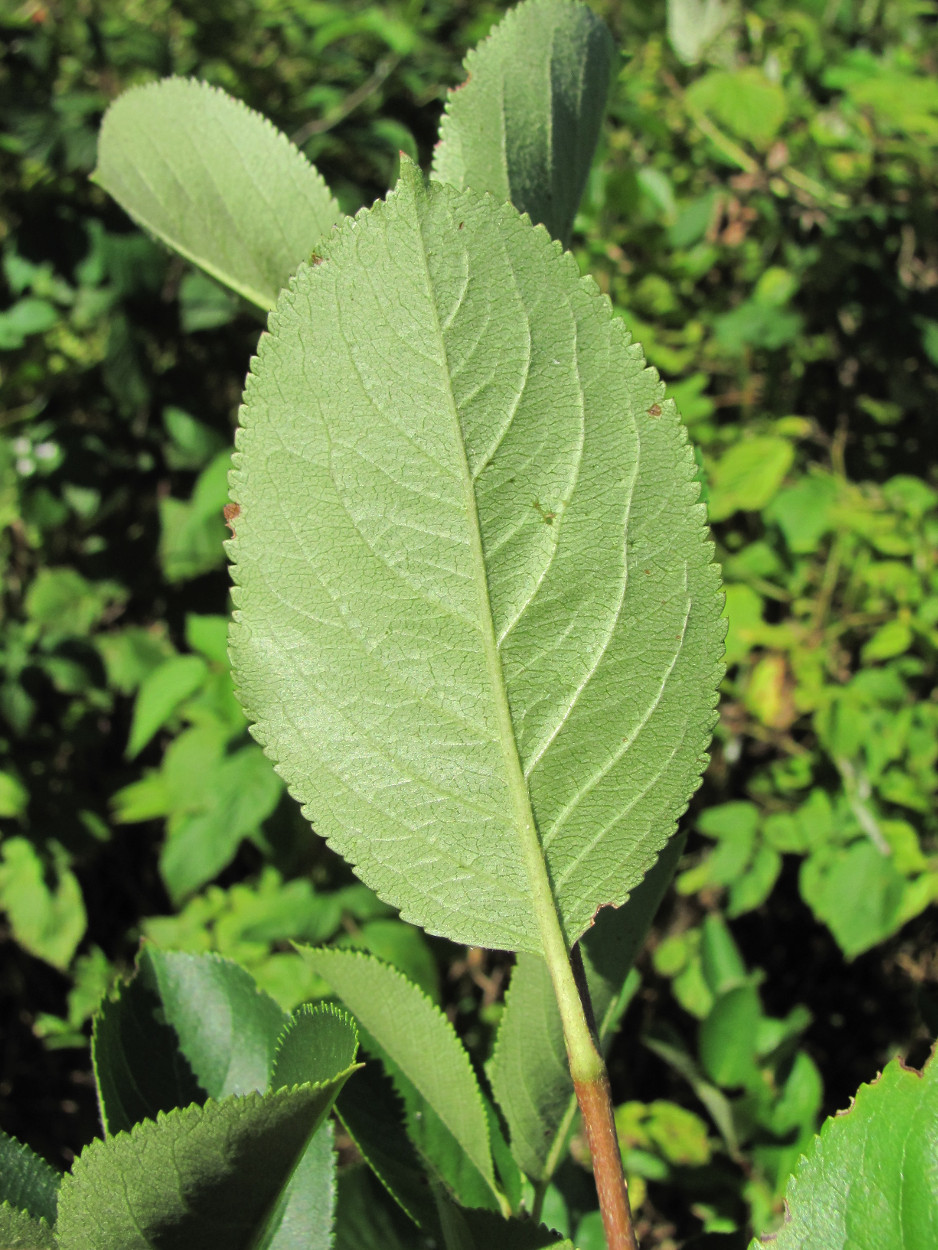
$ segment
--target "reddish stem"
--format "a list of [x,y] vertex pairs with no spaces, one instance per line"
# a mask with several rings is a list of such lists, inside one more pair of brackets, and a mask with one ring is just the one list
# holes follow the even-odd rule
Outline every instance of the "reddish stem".
[[604,1071],[599,1080],[574,1082],[577,1099],[581,1110],[591,1156],[595,1182],[608,1250],[639,1250],[635,1236],[618,1140],[614,1122],[610,1086]]

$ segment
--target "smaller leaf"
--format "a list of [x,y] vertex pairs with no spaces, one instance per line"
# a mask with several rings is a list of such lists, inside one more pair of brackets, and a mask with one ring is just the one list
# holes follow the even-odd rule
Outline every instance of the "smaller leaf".
[[758,993],[754,986],[744,985],[730,990],[719,997],[700,1027],[699,1040],[699,1052],[704,1070],[715,1083],[724,1088],[737,1088],[749,1085],[758,1075],[755,1062],[756,1032],[761,1016],[761,1006]]
[[85,932],[87,920],[83,897],[78,880],[68,867],[60,847],[54,849],[54,869],[47,879],[47,866],[35,848],[25,837],[6,837],[3,841],[0,862],[0,909],[6,912],[16,940],[31,954],[62,970],[67,968]]
[[709,466],[710,496],[710,521],[724,520],[738,510],[749,511],[759,510],[769,503],[779,489],[794,459],[794,449],[787,439],[765,436],[741,441],[732,446],[715,465]]
[[[933,1052],[921,1073],[894,1059],[873,1083],[861,1086],[849,1110],[828,1119],[789,1181],[786,1198],[788,1219],[771,1241],[774,1250],[847,1250],[860,1244],[909,1250],[932,1250],[938,1243],[938,1172],[934,1147],[938,1137],[938,1063]],[[764,1242],[753,1240],[750,1250],[758,1250]]]
[[329,949],[301,948],[300,953],[313,969],[330,984],[364,1030],[370,1034],[430,1106],[488,1184],[494,1189],[494,1180],[486,1117],[478,1085],[466,1052],[447,1018],[420,990],[395,969],[366,954]]
[[56,1250],[56,1241],[52,1231],[45,1222],[34,1219],[24,1211],[5,1202],[0,1205],[0,1247],[4,1250]]
[[193,655],[177,655],[167,660],[143,679],[135,704],[129,739],[125,754],[128,759],[135,758],[184,701],[196,692],[204,681],[208,671],[207,665],[201,657]]
[[44,1219],[51,1225],[55,1224],[58,1186],[62,1175],[25,1145],[0,1132],[0,1203],[6,1203],[27,1213],[36,1220]]
[[567,242],[593,157],[605,109],[614,46],[604,23],[583,4],[561,0],[529,0],[512,9],[481,45],[466,56],[466,83],[449,93],[434,160],[433,178],[460,188],[492,193],[498,200],[510,200],[520,212],[527,212],[535,224],[543,223],[554,238]]
[[172,78],[127,91],[108,109],[101,127],[97,167],[93,176],[137,222],[208,273],[263,309],[271,308],[293,269],[310,255],[316,242],[340,218],[340,211],[320,175],[288,139],[260,115],[218,89],[190,80]]
[[[141,953],[141,976],[158,992],[165,1018],[175,1031],[182,1051],[206,1094],[215,1099],[267,1088],[278,1039],[288,1019],[275,1001],[258,987],[249,973],[234,963],[214,954],[195,955],[181,952],[163,952],[147,944]],[[327,1072],[281,1083],[297,1084],[329,1079],[350,1065],[355,1055]]]
[[174,1250],[202,1250],[209,1245],[225,1246],[227,1250],[252,1250],[263,1242],[280,1208],[276,1205],[317,1128],[327,1114],[351,1068],[325,1085],[251,1094],[172,1111],[84,1149],[61,1188],[57,1232],[60,1250],[140,1250],[172,1244]]
[[332,1004],[322,1003],[317,1006],[305,1005],[291,1018],[277,1044],[270,1082],[271,1089],[324,1082],[332,1079],[337,1072],[345,1071],[354,1064],[358,1046],[357,1030],[348,1016]]
[[867,839],[844,847],[826,846],[803,862],[799,877],[800,892],[817,919],[827,925],[846,957],[851,960],[891,935],[901,923],[900,916],[906,888],[906,879],[898,870],[892,857],[884,854]]
[[761,150],[767,150],[785,120],[788,104],[784,88],[772,81],[758,66],[746,66],[732,70],[714,70],[697,79],[687,91],[688,103],[701,110],[736,137]]

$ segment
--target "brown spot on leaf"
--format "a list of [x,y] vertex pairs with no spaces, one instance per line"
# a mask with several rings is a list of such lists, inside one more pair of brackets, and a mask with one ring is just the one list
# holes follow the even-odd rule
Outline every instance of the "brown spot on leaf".
[[650,416],[656,417],[661,415],[662,409],[658,403],[654,403],[647,411]]
[[236,503],[231,503],[224,506],[223,512],[226,525],[230,529],[232,536],[236,537],[234,522],[240,514],[240,505]]

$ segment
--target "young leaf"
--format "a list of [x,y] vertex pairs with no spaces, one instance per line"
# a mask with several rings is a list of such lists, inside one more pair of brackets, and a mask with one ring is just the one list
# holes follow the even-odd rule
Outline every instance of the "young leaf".
[[[315,1133],[299,1162],[270,1222],[269,1237],[257,1250],[331,1250],[335,1200],[335,1160],[331,1125],[326,1124]],[[342,1011],[329,1003],[317,1007],[303,1006],[290,1020],[278,1043],[270,1083],[270,1089],[329,1081],[335,1072],[345,1070],[354,1064],[358,1045],[357,1032],[352,1022]]]
[[0,1131],[0,1203],[6,1203],[27,1213],[36,1220],[44,1219],[51,1225],[55,1224],[58,1187],[61,1180],[61,1174],[25,1145]]
[[403,1126],[404,1108],[382,1064],[369,1062],[343,1090],[336,1107],[337,1115],[371,1170],[405,1213],[420,1227],[435,1226],[436,1218],[424,1169],[414,1147]]
[[263,1095],[256,1093],[174,1111],[85,1148],[61,1186],[57,1232],[61,1250],[139,1250],[171,1244],[175,1250],[199,1250],[208,1245],[222,1245],[231,1250],[251,1250],[263,1242],[272,1221],[280,1218],[277,1202],[313,1135],[351,1070],[347,1068],[327,1084],[287,1089]]
[[604,23],[585,5],[564,0],[529,0],[512,9],[481,45],[466,56],[466,83],[449,92],[431,176],[460,188],[491,192],[498,200],[509,200],[566,245],[594,154],[605,109],[614,47]]
[[358,1043],[357,1031],[352,1021],[340,1010],[331,1004],[324,1003],[317,1006],[303,1005],[290,1020],[277,1045],[270,1082],[271,1089],[329,1080],[336,1071],[342,1071],[354,1064]]
[[332,1124],[326,1121],[313,1135],[290,1180],[277,1210],[272,1217],[267,1239],[259,1243],[257,1250],[332,1250],[336,1199],[336,1160]]
[[108,109],[101,126],[95,179],[138,223],[211,275],[265,310],[272,306],[290,274],[341,215],[321,176],[285,136],[260,115],[219,90],[196,81],[172,78],[127,91]]
[[436,1113],[484,1179],[494,1188],[494,1182],[487,1124],[478,1084],[467,1054],[448,1020],[423,992],[392,967],[364,953],[331,949],[300,948],[300,952],[316,973],[328,982],[359,1022]]
[[[775,1250],[807,1250],[815,1246],[830,1250],[845,1250],[858,1245],[901,1247],[905,1250],[931,1250],[938,1242],[938,1170],[935,1163],[938,1138],[938,1065],[934,1050],[921,1073],[894,1059],[872,1084],[861,1086],[850,1109],[826,1120],[808,1155],[802,1159],[787,1188],[787,1221],[770,1242]],[[764,1243],[755,1238],[750,1250],[759,1250]]]
[[5,1250],[55,1250],[56,1244],[53,1232],[46,1223],[33,1218],[23,1210],[4,1202],[0,1206],[0,1246]]
[[141,952],[134,980],[122,986],[102,1006],[94,1025],[92,1052],[103,1123],[108,1134],[129,1130],[139,1121],[190,1103],[266,1088],[277,1040],[288,1019],[274,1001],[261,991],[242,968],[217,956],[162,952],[148,945]]
[[[535,1181],[547,1180],[557,1163],[558,1137],[569,1124],[576,1103],[554,991],[546,963],[538,956],[521,954],[512,975],[488,1073],[494,1094],[508,1125],[513,1156],[524,1172]],[[683,846],[683,838],[674,838],[647,877],[621,909],[604,909],[580,943],[592,1007],[601,1041],[610,1035],[621,1013],[622,989],[673,873]]]
[[[146,944],[141,954],[141,976],[158,991],[164,1015],[179,1037],[179,1047],[207,1095],[215,1099],[267,1088],[278,1040],[289,1019],[274,1000],[258,987],[251,975],[236,964],[215,954],[195,955],[182,952],[164,952]],[[322,1074],[299,1076],[295,1084],[326,1079]],[[349,1066],[354,1056],[335,1066],[329,1076]]]
[[241,510],[232,550],[238,609],[231,645],[237,685],[255,731],[317,828],[371,886],[413,921],[456,942],[541,953],[543,922],[556,909],[570,944],[586,930],[600,905],[624,902],[660,853],[698,780],[712,727],[724,626],[691,451],[672,404],[606,301],[546,232],[490,199],[424,183],[407,163],[390,199],[346,222],[324,245],[325,263],[301,269],[275,310],[248,382],[231,491]]
[[445,1250],[574,1250],[573,1243],[542,1225],[527,1219],[506,1219],[488,1211],[460,1209],[441,1196],[439,1205]]

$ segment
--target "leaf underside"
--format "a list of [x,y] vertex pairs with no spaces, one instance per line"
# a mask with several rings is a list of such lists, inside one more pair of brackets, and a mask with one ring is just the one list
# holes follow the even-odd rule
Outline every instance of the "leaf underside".
[[622,903],[656,859],[700,778],[714,716],[722,643],[721,600],[690,450],[672,402],[593,283],[580,278],[573,258],[509,206],[447,187],[425,189],[416,168],[407,165],[393,195],[332,233],[319,266],[302,268],[278,303],[248,380],[231,486],[241,512],[231,552],[237,609],[231,637],[236,686],[255,731],[318,831],[407,919],[460,943],[541,952],[537,908],[551,892],[569,942],[583,934],[600,905]]
[[586,5],[563,0],[530,0],[512,9],[485,40],[465,58],[466,83],[449,92],[433,164],[433,178],[460,188],[488,191],[545,225],[553,237],[567,243],[597,143],[606,103],[614,47],[606,26]]
[[93,176],[139,224],[211,275],[265,310],[271,308],[289,276],[342,214],[320,175],[287,138],[259,114],[223,92],[204,83],[178,78],[170,78],[125,92],[106,112],[100,132],[97,166]]

